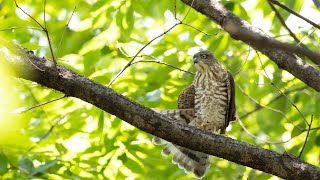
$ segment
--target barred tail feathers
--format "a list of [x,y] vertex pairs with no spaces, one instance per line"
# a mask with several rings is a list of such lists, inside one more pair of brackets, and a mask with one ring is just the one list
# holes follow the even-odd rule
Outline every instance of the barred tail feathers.
[[170,143],[169,142],[165,140],[155,136],[152,138],[152,143],[156,145],[162,145]]
[[172,161],[173,162],[171,163],[178,164],[179,168],[184,169],[185,173],[192,171],[196,177],[197,178],[202,178],[205,174],[206,170],[209,168],[210,164],[209,159],[209,155],[205,154],[204,153],[192,150],[172,144],[173,143],[168,143],[163,149],[161,152],[162,156],[167,156],[171,154],[173,154]]
[[[152,142],[157,145],[161,145],[166,144],[166,146],[162,149],[161,153],[163,156],[167,156],[171,154],[173,155],[172,159],[172,163],[176,164],[187,173],[192,171],[196,178],[202,178],[205,174],[206,170],[209,168],[210,164],[209,159],[209,155],[182,147],[178,146],[158,137],[153,137]],[[188,124],[194,120],[195,116],[195,109],[182,109],[168,110],[164,110],[152,109],[161,114],[165,115],[173,120]]]
[[174,120],[174,121],[178,121],[183,123],[185,124],[191,122],[194,118],[195,114],[195,110],[193,109],[168,109],[162,110],[151,108],[156,112],[162,114]]

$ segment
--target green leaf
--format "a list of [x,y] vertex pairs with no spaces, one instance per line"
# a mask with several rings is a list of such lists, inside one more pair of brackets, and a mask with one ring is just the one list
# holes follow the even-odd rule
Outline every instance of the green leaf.
[[43,47],[38,44],[32,43],[25,43],[21,45],[29,50],[38,50]]
[[56,143],[55,146],[57,150],[58,150],[60,154],[65,154],[69,151],[68,150],[64,145],[60,143]]
[[[297,136],[303,132],[303,130],[302,132],[299,128],[295,127],[294,128],[291,133],[291,137],[293,137]],[[306,126],[304,122],[302,122],[297,125],[298,126],[304,129],[306,128]]]
[[101,111],[100,116],[99,114],[98,125],[98,133],[102,133],[103,132],[104,124],[104,111]]
[[131,5],[127,12],[125,18],[123,20],[122,24],[125,30],[126,35],[129,37],[134,27],[134,10],[132,6]]
[[136,173],[140,173],[143,172],[143,163],[132,154],[131,153],[127,153],[127,157],[126,155],[127,158],[125,162],[124,161],[124,165],[130,169],[132,169],[130,170]]
[[47,170],[55,165],[56,165],[56,164],[59,160],[58,158],[47,162],[43,165],[42,165],[35,169],[32,173],[32,175],[35,175],[39,173],[45,173]]
[[6,156],[2,154],[0,154],[0,174],[3,174],[7,172],[8,170],[8,162]]
[[119,161],[120,159],[124,164],[128,159],[128,158],[126,154],[125,153],[118,157]]
[[34,169],[34,166],[31,160],[27,158],[24,158],[20,159],[20,160],[18,164],[19,169],[26,173],[31,175]]
[[320,146],[320,135],[318,135],[315,140],[315,144],[318,146]]
[[234,2],[229,2],[225,4],[225,7],[231,11],[233,11],[235,4]]

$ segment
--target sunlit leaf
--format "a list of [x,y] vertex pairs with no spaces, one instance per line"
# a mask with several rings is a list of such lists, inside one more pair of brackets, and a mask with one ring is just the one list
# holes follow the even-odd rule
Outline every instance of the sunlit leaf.
[[[296,127],[295,126],[291,133],[291,137],[295,137],[302,133],[304,131],[300,131],[302,130]],[[305,128],[306,126],[304,122],[302,124],[301,122],[298,126],[302,128]]]
[[44,173],[50,168],[56,164],[59,160],[60,159],[57,159],[49,161],[35,169],[34,170],[32,173],[32,175],[35,175],[39,173]]
[[56,149],[61,153],[59,154],[63,154],[67,153],[68,149],[62,144],[60,143],[56,143],[55,145]]
[[31,160],[27,158],[24,158],[20,159],[20,160],[18,165],[19,169],[26,173],[31,175],[34,171],[34,169],[35,169],[33,164]]

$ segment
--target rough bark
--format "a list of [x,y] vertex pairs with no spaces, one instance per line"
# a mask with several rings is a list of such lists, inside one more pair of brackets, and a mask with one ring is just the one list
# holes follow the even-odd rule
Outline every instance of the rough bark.
[[24,50],[17,46],[17,51],[21,52],[19,58],[3,57],[0,61],[1,63],[6,62],[14,71],[13,75],[17,77],[33,81],[66,94],[71,97],[75,97],[92,104],[101,109],[120,118],[121,119],[146,132],[157,136],[174,143],[188,148],[223,158],[230,161],[259,170],[287,179],[320,179],[320,169],[303,161],[289,154],[282,154],[248,144],[223,136],[212,134],[190,126],[176,123],[165,117],[137,103],[107,87],[102,85],[61,66],[58,66],[59,74],[55,68],[52,61],[37,57],[32,54],[23,54]]
[[308,57],[316,64],[320,64],[320,54],[305,49],[291,44],[283,43],[274,39],[270,37],[265,33],[261,30],[251,25],[234,14],[219,3],[215,0],[181,0],[185,3],[193,8],[197,11],[205,15],[210,19],[219,24],[225,31],[229,33],[232,38],[236,40],[240,40],[257,50],[263,53],[278,65],[278,67],[287,71],[303,82],[317,91],[320,92],[320,71],[313,67],[308,64],[300,58],[293,53],[293,52],[306,55]]

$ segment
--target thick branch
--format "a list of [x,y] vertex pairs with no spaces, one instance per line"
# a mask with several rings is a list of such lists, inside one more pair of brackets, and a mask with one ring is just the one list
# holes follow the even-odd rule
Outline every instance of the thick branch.
[[[13,68],[16,77],[27,79],[48,87],[62,92],[69,96],[76,97],[94,105],[99,108],[122,119],[123,120],[146,132],[157,136],[174,143],[191,149],[201,151],[233,162],[269,173],[287,179],[320,179],[320,169],[288,154],[282,154],[244,143],[227,137],[205,132],[190,126],[176,123],[165,117],[121,95],[110,88],[106,87],[63,67],[58,66],[60,74],[57,73],[53,62],[29,54],[23,55],[19,58],[2,57],[1,62],[5,62]],[[17,52],[22,52],[21,48],[17,46]]]
[[286,70],[299,79],[320,93],[320,71],[311,66],[294,54],[295,53],[306,55],[308,57],[316,64],[320,64],[320,54],[298,46],[291,44],[283,43],[272,38],[268,36],[259,29],[251,25],[234,14],[219,3],[215,0],[203,0],[199,1],[187,0],[181,0],[185,3],[189,5],[193,2],[192,7],[199,12],[205,15],[212,20],[218,23],[225,31],[229,33],[231,37],[237,40],[240,40],[260,51],[267,56],[279,66],[279,68]]

